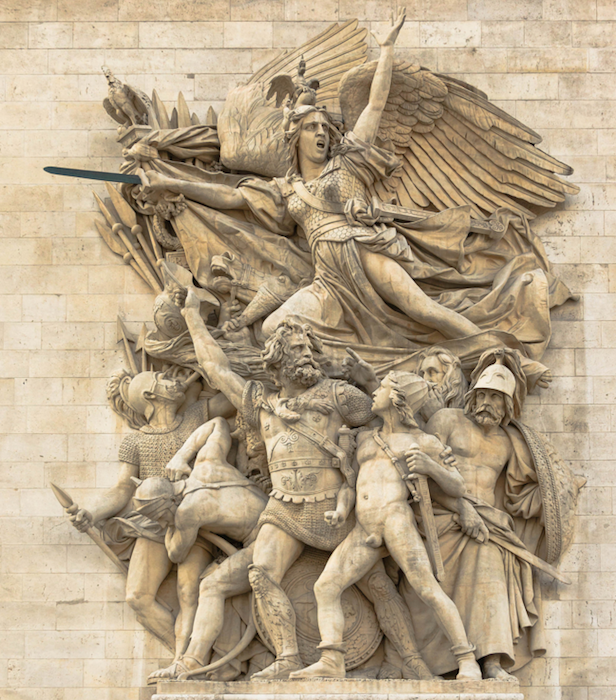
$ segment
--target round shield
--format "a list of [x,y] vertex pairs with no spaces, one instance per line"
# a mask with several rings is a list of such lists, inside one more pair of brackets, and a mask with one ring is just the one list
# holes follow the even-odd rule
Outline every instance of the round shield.
[[[317,645],[321,642],[317,620],[317,606],[314,594],[314,585],[325,566],[329,553],[306,547],[303,553],[291,567],[283,579],[282,587],[293,605],[296,615],[296,627],[299,652],[303,663],[307,665],[314,663],[321,657]],[[344,613],[345,623],[343,642],[346,646],[345,665],[347,671],[358,667],[373,655],[381,641],[383,634],[379,626],[374,608],[356,586],[351,586],[342,594],[342,605]],[[272,643],[258,614],[257,607],[253,603],[253,614],[257,630],[264,643],[273,651]]]
[[542,435],[528,426],[517,421],[511,421],[520,431],[526,442],[532,455],[541,492],[546,538],[546,561],[556,566],[570,545],[574,534],[578,495],[585,482],[584,478],[575,475],[559,454],[554,446]]

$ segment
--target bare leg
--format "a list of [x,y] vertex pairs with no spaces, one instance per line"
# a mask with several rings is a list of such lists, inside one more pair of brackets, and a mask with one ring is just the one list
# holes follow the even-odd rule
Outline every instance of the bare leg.
[[317,604],[318,623],[322,641],[319,647],[322,651],[321,659],[311,666],[291,674],[291,679],[314,678],[345,678],[343,637],[344,629],[344,617],[341,599],[342,594],[346,589],[365,575],[382,555],[382,550],[373,548],[365,544],[367,534],[360,526],[356,526],[343,542],[334,551],[314,587]]
[[248,567],[252,562],[253,546],[241,550],[224,560],[218,569],[201,581],[199,601],[193,634],[186,652],[186,656],[191,658],[187,660],[187,666],[192,669],[191,662],[194,658],[202,665],[206,664],[213,645],[224,627],[224,610],[225,602],[228,598],[250,591],[250,585],[248,575]]
[[168,557],[165,546],[144,538],[137,538],[135,546],[130,561],[126,585],[126,601],[135,612],[138,621],[155,634],[172,648],[175,646],[174,621],[173,615],[156,601],[156,594],[161,584],[171,569],[172,565]]
[[381,550],[372,548],[364,543],[368,535],[360,526],[356,526],[342,543],[338,546],[329,559],[323,572],[315,584],[314,589],[318,607],[318,621],[322,644],[342,644],[344,624],[344,617],[341,600],[342,593],[371,570],[374,565],[381,557]]
[[469,336],[481,332],[480,328],[460,314],[443,306],[429,298],[397,262],[381,254],[372,252],[360,245],[358,247],[366,276],[375,289],[385,301],[397,307],[410,318],[416,321],[439,331],[447,338],[456,338]]
[[212,555],[201,547],[193,546],[185,560],[178,565],[177,576],[177,587],[180,610],[175,623],[176,647],[176,660],[184,653],[188,645],[191,634],[199,600],[199,576],[213,559]]
[[270,637],[276,652],[276,661],[264,670],[252,676],[252,680],[264,680],[285,679],[289,677],[289,673],[302,667],[296,636],[295,621],[295,612],[289,598],[280,586],[283,576],[302,552],[304,545],[276,526],[267,523],[262,526],[256,540],[252,564],[249,568],[249,580],[255,596],[255,602],[260,618]]
[[413,513],[406,503],[392,506],[385,525],[384,537],[387,548],[404,573],[419,598],[432,609],[439,625],[451,642],[454,653],[458,659],[460,670],[458,678],[481,680],[481,673],[479,667],[471,653],[473,648],[469,642],[458,610],[453,602],[444,592],[434,577],[429,559],[423,542],[416,527]]
[[150,675],[149,682],[161,679],[176,678],[184,669],[192,670],[208,663],[212,647],[222,631],[224,623],[224,609],[226,599],[250,591],[250,585],[248,577],[248,567],[251,562],[254,544],[247,548],[240,550],[223,561],[217,569],[200,582],[198,604],[190,641],[181,661],[184,668],[178,668],[175,662],[168,667],[156,671]]

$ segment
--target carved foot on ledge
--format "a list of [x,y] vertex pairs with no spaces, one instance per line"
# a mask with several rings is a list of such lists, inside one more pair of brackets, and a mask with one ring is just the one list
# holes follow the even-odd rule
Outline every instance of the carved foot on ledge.
[[290,676],[290,680],[298,680],[318,678],[343,679],[346,675],[344,659],[344,655],[342,652],[329,649],[324,649],[320,659],[315,663],[299,671],[294,672]]
[[256,681],[283,680],[287,680],[293,672],[303,669],[303,665],[298,654],[297,656],[278,658],[272,664],[261,671],[251,676],[250,681]]
[[506,671],[501,665],[499,661],[489,660],[485,659],[483,666],[484,674],[486,680],[507,681],[515,682],[517,681],[516,677]]
[[147,680],[147,685],[153,685],[162,680],[173,680],[179,677],[182,673],[186,673],[190,670],[180,659],[179,661],[174,662],[169,666],[165,668],[159,669],[150,674]]

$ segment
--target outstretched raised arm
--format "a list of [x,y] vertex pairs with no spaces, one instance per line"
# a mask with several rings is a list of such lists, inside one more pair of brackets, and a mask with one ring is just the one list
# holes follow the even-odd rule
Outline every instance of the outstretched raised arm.
[[194,182],[172,178],[152,170],[146,172],[140,168],[137,172],[142,182],[142,193],[145,198],[156,197],[158,192],[165,191],[183,195],[190,200],[198,202],[215,209],[248,209],[247,205],[240,189],[234,188],[227,185],[202,182]]
[[212,385],[224,394],[235,407],[240,409],[242,405],[242,398],[246,380],[232,370],[230,363],[223,351],[210,334],[199,312],[200,302],[193,290],[189,289],[182,313],[185,319],[194,344],[197,360],[200,366],[204,371]]
[[372,82],[368,104],[364,109],[356,123],[353,132],[361,139],[372,144],[376,138],[382,113],[385,107],[390,90],[394,53],[394,45],[405,20],[405,8],[402,8],[394,24],[392,14],[392,28],[382,42],[375,35],[375,38],[381,47],[381,51],[376,70]]

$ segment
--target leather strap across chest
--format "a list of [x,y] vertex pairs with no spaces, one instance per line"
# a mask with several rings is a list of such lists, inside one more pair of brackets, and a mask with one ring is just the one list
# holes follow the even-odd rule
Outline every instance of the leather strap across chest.
[[318,197],[310,192],[302,180],[295,180],[292,184],[294,192],[299,196],[302,201],[317,210],[329,213],[338,214],[344,214],[345,210],[345,203],[341,202],[332,202]]

